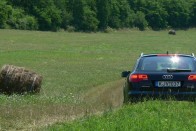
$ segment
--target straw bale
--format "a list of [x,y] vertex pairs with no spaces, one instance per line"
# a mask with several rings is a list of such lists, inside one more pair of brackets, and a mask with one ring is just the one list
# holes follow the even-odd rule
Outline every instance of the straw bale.
[[26,69],[23,67],[19,67],[12,65],[4,65],[1,70],[0,75],[0,92],[3,93],[7,94],[11,94],[15,93],[22,94],[27,92],[28,93],[39,93],[41,88],[42,78],[43,77],[39,75],[34,72],[31,71]]
[[174,30],[169,30],[168,34],[175,35],[176,35],[176,31]]

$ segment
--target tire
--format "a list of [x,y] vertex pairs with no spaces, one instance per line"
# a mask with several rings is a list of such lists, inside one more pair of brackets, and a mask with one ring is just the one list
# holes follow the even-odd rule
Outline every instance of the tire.
[[123,94],[124,98],[123,103],[126,104],[131,103],[135,103],[143,101],[143,96],[141,95],[130,95],[128,94],[129,90],[130,90],[127,82],[126,82],[123,88]]
[[123,88],[123,96],[124,98],[123,103],[126,104],[129,102],[130,97],[128,93],[128,84],[126,82]]
[[130,99],[131,104],[132,103],[136,103],[140,101],[140,99],[136,96],[132,96]]

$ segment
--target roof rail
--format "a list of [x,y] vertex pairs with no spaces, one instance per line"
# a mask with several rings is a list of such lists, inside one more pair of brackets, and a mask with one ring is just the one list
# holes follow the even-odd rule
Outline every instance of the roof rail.
[[143,53],[141,53],[140,57],[143,56]]
[[192,54],[193,58],[195,56],[193,52]]

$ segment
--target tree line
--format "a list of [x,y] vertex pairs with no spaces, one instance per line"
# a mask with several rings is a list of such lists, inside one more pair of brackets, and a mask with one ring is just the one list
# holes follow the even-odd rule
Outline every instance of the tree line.
[[196,0],[0,0],[0,28],[6,28],[17,29],[30,30],[57,31],[60,29],[78,31],[95,31],[104,30],[108,28],[108,27],[117,29],[122,28],[139,28],[140,30],[144,30],[148,28],[155,30],[159,30],[167,28],[187,28],[196,26]]

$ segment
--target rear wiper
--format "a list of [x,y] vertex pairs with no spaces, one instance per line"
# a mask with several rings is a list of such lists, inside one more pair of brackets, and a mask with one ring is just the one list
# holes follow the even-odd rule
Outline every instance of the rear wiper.
[[191,72],[191,70],[189,69],[169,69],[168,67],[167,72]]

